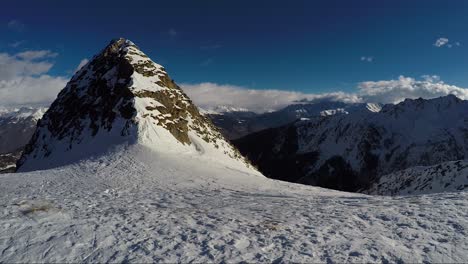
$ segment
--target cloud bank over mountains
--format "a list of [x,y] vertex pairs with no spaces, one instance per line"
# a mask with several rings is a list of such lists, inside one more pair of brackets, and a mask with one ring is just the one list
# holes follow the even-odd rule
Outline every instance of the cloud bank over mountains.
[[[408,98],[432,98],[452,94],[462,99],[468,100],[468,89],[446,84],[437,76],[424,76],[419,79],[402,76],[392,80],[368,81],[358,83],[352,92],[308,93],[276,89],[266,89],[262,90],[232,85],[207,82],[195,84],[181,84],[181,86],[197,105],[207,110],[215,109],[219,106],[247,109],[258,113],[276,110],[296,102],[306,102],[324,100],[341,101],[351,103],[363,102],[396,103]],[[49,50],[30,50],[14,54],[0,53],[0,106],[4,107],[28,105],[49,105],[56,97],[59,92],[66,84],[71,76],[50,76],[50,71],[54,64],[52,60],[59,55]],[[77,69],[87,63],[88,59],[84,59],[77,64]],[[313,81],[310,86],[313,88]]]
[[0,53],[0,106],[30,105],[39,104],[48,104],[53,101],[58,93],[65,85],[69,77],[59,76],[52,76],[48,74],[54,63],[49,60],[59,55],[48,50],[31,50],[11,55],[6,53]]
[[355,92],[342,92],[342,91],[327,93],[308,93],[280,90],[257,90],[231,85],[221,85],[213,83],[187,84],[181,85],[184,90],[194,101],[199,106],[205,109],[212,109],[219,105],[231,106],[238,108],[245,108],[255,112],[262,112],[274,110],[284,107],[294,102],[327,100],[336,101],[341,101],[351,103],[365,102],[380,103],[397,103],[407,98],[431,98],[453,94],[462,99],[468,100],[468,89],[447,84],[440,80],[439,76],[423,76],[420,80],[410,77],[401,76],[393,80],[371,81],[362,82],[357,85]]
[[200,107],[207,110],[213,109],[220,105],[246,109],[256,112],[265,112],[279,109],[300,100],[333,100],[349,102],[358,102],[359,98],[353,95],[342,92],[338,92],[317,94],[309,94],[301,92],[272,89],[263,90],[253,89],[232,85],[221,85],[214,83],[207,82],[198,84],[181,84],[182,88],[195,103]]
[[418,80],[408,77],[400,76],[399,78],[394,80],[374,81],[361,82],[358,86],[358,94],[363,101],[370,102],[393,103],[397,103],[407,98],[431,98],[443,96],[450,94],[455,95],[461,99],[468,100],[468,89],[447,84],[440,80],[439,76],[423,76],[423,80]]

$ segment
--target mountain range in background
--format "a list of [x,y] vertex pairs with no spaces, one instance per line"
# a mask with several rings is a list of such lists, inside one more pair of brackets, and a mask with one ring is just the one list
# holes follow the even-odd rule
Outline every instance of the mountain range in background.
[[[357,111],[344,115],[337,115],[304,119],[282,127],[264,130],[233,141],[240,151],[250,159],[267,177],[346,191],[365,191],[374,183],[385,180],[385,175],[416,166],[430,166],[449,161],[462,160],[468,158],[468,101],[463,101],[452,95],[428,100],[423,99],[407,100],[395,105],[389,104],[382,107],[381,111]],[[463,184],[452,187],[464,189]]]
[[[394,174],[416,166],[435,166],[440,163],[466,159],[467,151],[465,147],[468,128],[465,118],[467,106],[465,101],[450,95],[445,97],[428,100],[422,99],[408,100],[396,105],[386,105],[363,103],[349,103],[326,101],[293,104],[277,111],[259,114],[243,109],[220,107],[215,111],[201,111],[203,115],[210,118],[226,138],[231,139],[233,144],[265,175],[270,178],[347,191],[357,191],[382,194],[398,194],[398,190],[403,190],[401,181],[409,182]],[[36,122],[45,112],[46,108],[21,108],[3,111],[0,115],[0,137],[4,138],[0,153],[1,172],[10,172],[15,170],[16,163],[35,129]],[[466,188],[463,179],[459,184],[451,183],[443,183],[445,190],[458,190]],[[408,185],[411,194],[423,191],[423,187],[412,187]],[[392,179],[392,190],[386,190],[380,182],[386,182],[385,187],[389,188],[388,179]]]
[[[282,109],[266,113],[256,113],[245,109],[222,106],[219,106],[208,111],[200,109],[201,113],[210,119],[226,138],[232,140],[262,130],[270,128],[277,127],[290,123],[301,118],[307,118],[317,116],[325,116],[337,114],[346,114],[358,111],[368,110],[371,111],[380,111],[381,104],[355,104],[332,101],[305,102],[294,103]],[[14,169],[16,160],[34,132],[38,120],[40,119],[47,109],[46,107],[24,107],[22,108],[3,109],[0,113],[0,123],[5,124],[0,130],[0,138],[4,138],[2,146],[0,143],[0,154],[6,157],[2,163],[1,168],[8,168],[8,172]]]
[[[433,99],[408,99],[398,104],[350,103],[331,101],[296,102],[280,110],[259,114],[248,110],[222,106],[199,112],[178,86],[169,78],[163,67],[152,62],[130,42],[118,39],[79,71],[75,75],[44,116],[46,108],[27,108],[1,109],[0,117],[0,172],[14,172],[17,163],[21,170],[42,169],[67,164],[81,158],[107,151],[109,146],[124,142],[145,142],[150,145],[154,138],[160,138],[157,144],[169,144],[152,147],[159,150],[174,151],[188,151],[193,148],[200,153],[208,153],[214,159],[223,160],[224,155],[247,164],[236,148],[244,155],[266,176],[275,179],[353,192],[386,193],[395,194],[404,189],[401,181],[408,183],[408,174],[403,171],[416,166],[434,166],[442,163],[467,159],[468,152],[468,103],[452,95]],[[445,189],[465,189],[464,180],[459,183],[443,183]],[[131,67],[143,77],[130,81]],[[181,148],[167,139],[174,138],[188,147]],[[413,187],[410,192],[423,191],[431,185]],[[151,85],[168,89],[145,90],[140,88]],[[135,117],[142,117],[138,124],[132,121]],[[231,141],[236,147],[222,139],[222,135]],[[134,101],[138,112],[130,107]],[[108,136],[119,133],[127,137]],[[123,142],[109,142],[116,138]],[[406,177],[395,175],[401,171]]]
[[373,103],[348,103],[336,101],[322,100],[324,101],[308,102],[309,103],[300,102],[294,103],[282,109],[275,111],[260,114],[249,111],[246,109],[241,110],[224,107],[217,108],[217,111],[207,111],[206,114],[212,120],[215,125],[219,127],[225,136],[229,139],[236,139],[261,130],[282,126],[301,118],[306,118],[318,116],[326,116],[338,114],[347,114],[352,112],[365,110],[375,112],[381,110],[381,105]]

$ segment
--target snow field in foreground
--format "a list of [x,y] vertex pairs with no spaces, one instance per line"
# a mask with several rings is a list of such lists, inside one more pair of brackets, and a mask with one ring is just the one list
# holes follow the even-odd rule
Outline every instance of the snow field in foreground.
[[27,173],[0,175],[0,262],[198,262],[282,262],[400,262],[468,262],[468,192],[390,198],[346,193],[276,181],[234,170],[193,155],[158,154],[143,148],[134,148],[126,151],[65,167]]

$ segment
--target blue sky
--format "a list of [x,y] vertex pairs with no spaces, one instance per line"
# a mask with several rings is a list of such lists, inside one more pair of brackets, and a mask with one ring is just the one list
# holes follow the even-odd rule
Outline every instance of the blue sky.
[[[0,53],[14,54],[28,50],[49,50],[59,55],[48,59],[54,66],[46,73],[53,76],[69,76],[83,58],[90,58],[115,37],[124,37],[132,40],[155,61],[163,65],[177,82],[192,84],[207,82],[259,89],[278,89],[307,93],[352,92],[360,82],[398,79],[401,75],[418,79],[423,75],[438,75],[444,82],[461,87],[468,87],[468,1],[400,0],[309,1],[148,1],[26,1],[16,0],[2,3],[0,22]],[[433,44],[440,38],[446,38],[449,42],[439,48]]]

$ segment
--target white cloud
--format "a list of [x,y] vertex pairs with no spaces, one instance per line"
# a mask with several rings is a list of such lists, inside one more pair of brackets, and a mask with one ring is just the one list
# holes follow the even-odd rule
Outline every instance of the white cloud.
[[397,80],[374,81],[361,82],[358,86],[359,95],[364,101],[369,102],[396,103],[402,101],[406,98],[433,98],[450,94],[455,95],[461,99],[468,100],[468,89],[446,84],[437,76],[423,76],[423,80],[418,80],[408,77],[400,76]]
[[[419,79],[402,76],[392,80],[371,81],[361,82],[356,86],[354,91],[346,92],[341,91],[326,93],[307,93],[296,91],[289,91],[274,89],[257,90],[233,85],[222,85],[214,83],[186,84],[181,85],[184,90],[197,105],[208,110],[221,106],[244,108],[257,112],[264,112],[279,109],[288,105],[302,100],[309,101],[327,100],[349,102],[367,102],[396,103],[408,98],[432,98],[449,94],[453,94],[462,99],[468,100],[468,89],[447,84],[440,80],[440,76],[432,75],[426,75]],[[26,105],[31,104],[45,103],[49,104],[55,99],[57,94],[66,84],[68,77],[62,76],[53,77],[48,74],[54,64],[46,60],[57,55],[50,51],[28,51],[12,55],[5,53],[0,53],[0,106]],[[82,59],[77,69],[87,63],[87,59]]]
[[324,100],[339,101],[351,103],[364,102],[389,103],[397,103],[407,98],[415,99],[421,97],[426,99],[453,94],[462,99],[468,100],[468,89],[446,84],[440,80],[439,76],[434,75],[430,76],[426,75],[420,81],[413,78],[401,76],[397,79],[392,80],[374,81],[368,81],[359,83],[354,92],[344,92],[318,93],[316,94],[272,89],[268,90],[258,90],[232,85],[221,85],[213,83],[187,84],[180,85],[193,101],[200,107],[207,110],[215,109],[219,106],[224,106],[236,108],[244,108],[256,112],[264,112],[279,109],[295,102],[306,101],[317,101]]
[[49,70],[52,68],[53,64],[42,59],[50,57],[54,53],[48,52],[39,54],[34,51],[25,53],[21,56],[17,55],[10,55],[6,53],[0,53],[0,106],[24,105],[42,103],[51,103],[55,98],[58,93],[65,85],[68,78],[64,77],[55,77],[48,75]]
[[52,68],[53,64],[49,62],[43,61],[31,61],[19,59],[18,57],[14,56],[4,53],[0,53],[0,80],[11,80],[18,77],[30,76],[44,74],[48,72]]
[[374,58],[369,56],[363,56],[359,59],[362,61],[369,62],[373,62]]
[[38,77],[31,77],[31,76],[16,78],[8,81],[4,80],[0,81],[0,106],[30,105],[35,104],[49,104],[54,100],[61,89],[66,85],[68,78],[62,77],[54,77],[47,75],[42,75]]
[[30,51],[26,51],[16,54],[17,57],[26,60],[34,60],[50,58],[54,58],[58,56],[58,53],[55,53],[49,50],[28,50]]
[[462,44],[458,41],[455,42],[451,41],[450,42],[448,38],[440,38],[436,40],[436,41],[433,45],[439,48],[444,47],[444,46],[448,48],[456,47],[460,47],[461,45]]
[[248,109],[255,112],[264,112],[279,109],[299,100],[316,100],[325,99],[349,102],[358,102],[360,99],[355,95],[341,92],[317,94],[308,94],[300,92],[280,90],[273,89],[265,90],[248,89],[248,88],[232,85],[221,85],[207,82],[198,84],[182,84],[181,87],[195,103],[199,107],[208,110],[214,109],[218,106],[224,106]]
[[441,37],[443,38],[438,38],[434,44],[433,45],[437,47],[442,47],[447,44],[449,43],[449,39],[445,38]]
[[77,72],[78,71],[89,62],[89,60],[85,58],[86,59],[82,59],[77,67],[74,72]]

